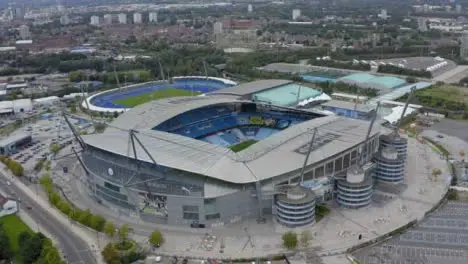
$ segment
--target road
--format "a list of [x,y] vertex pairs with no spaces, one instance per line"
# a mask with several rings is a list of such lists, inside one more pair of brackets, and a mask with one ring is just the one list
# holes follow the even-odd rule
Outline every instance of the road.
[[[66,231],[70,229],[54,218],[48,211],[44,209],[33,199],[25,193],[22,189],[15,186],[15,182],[0,172],[2,183],[5,183],[8,179],[12,184],[2,184],[2,187],[8,194],[17,198],[17,199],[21,199],[20,209],[27,210],[28,215],[39,225],[56,239],[57,245],[63,253],[69,264],[93,264],[97,263],[88,247],[87,243],[70,231]],[[33,209],[28,210],[24,207],[29,204]]]

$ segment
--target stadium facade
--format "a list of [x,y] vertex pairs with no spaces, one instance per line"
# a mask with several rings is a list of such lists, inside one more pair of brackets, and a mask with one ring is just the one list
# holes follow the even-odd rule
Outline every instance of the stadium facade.
[[[380,126],[371,129],[369,140],[365,143],[365,136],[369,126],[369,122],[336,116],[326,116],[314,112],[283,107],[243,99],[242,96],[260,89],[244,84],[245,91],[238,94],[216,92],[209,96],[183,97],[164,99],[140,105],[123,114],[112,122],[103,134],[82,135],[83,152],[82,163],[86,171],[91,192],[97,200],[138,216],[143,220],[174,225],[187,225],[196,222],[211,226],[220,226],[250,218],[262,218],[275,214],[277,221],[292,227],[314,222],[313,204],[321,199],[299,188],[289,192],[289,187],[345,173],[362,158],[363,164],[369,163],[379,147]],[[255,141],[256,143],[236,153],[230,148],[246,141]],[[315,138],[311,147],[310,142],[315,132]]]

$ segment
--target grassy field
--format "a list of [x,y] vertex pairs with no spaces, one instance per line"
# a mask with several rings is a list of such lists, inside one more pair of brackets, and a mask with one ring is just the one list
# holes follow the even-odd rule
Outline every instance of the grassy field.
[[253,140],[249,140],[242,142],[238,144],[231,146],[230,149],[234,152],[239,152],[258,142],[259,141]]
[[432,98],[438,98],[453,102],[468,103],[468,88],[463,87],[459,86],[447,85],[436,85],[429,88],[416,91],[416,96],[426,96]]
[[1,218],[0,219],[0,223],[3,225],[8,236],[9,237],[12,248],[13,251],[16,257],[18,263],[21,263],[18,258],[19,252],[19,248],[18,239],[20,234],[25,231],[33,233],[32,231],[18,216],[14,215],[9,215]]
[[[169,88],[160,90],[136,96],[126,98],[114,101],[115,104],[121,105],[127,107],[134,107],[141,104],[151,101],[164,98],[172,97],[187,96],[191,96],[193,92],[189,91],[175,88]],[[199,92],[194,92],[193,95],[199,95]]]

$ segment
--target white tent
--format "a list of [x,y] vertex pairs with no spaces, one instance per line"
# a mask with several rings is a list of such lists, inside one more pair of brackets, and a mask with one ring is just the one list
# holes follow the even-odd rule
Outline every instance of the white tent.
[[[383,119],[390,123],[391,124],[395,124],[400,118],[404,108],[403,106],[392,107],[392,113],[387,116],[386,115]],[[408,107],[404,115],[404,117],[405,117],[413,113],[416,109],[409,107]]]

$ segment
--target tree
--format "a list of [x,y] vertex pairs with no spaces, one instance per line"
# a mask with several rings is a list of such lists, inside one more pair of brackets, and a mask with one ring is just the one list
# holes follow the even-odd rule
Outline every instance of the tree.
[[86,76],[87,75],[83,72],[79,71],[73,71],[68,74],[70,82],[79,82],[83,80]]
[[49,201],[52,205],[57,206],[61,203],[61,198],[59,194],[57,192],[53,191],[48,194]]
[[417,81],[417,79],[415,77],[409,76],[406,78],[406,82],[412,84],[412,83],[416,83]]
[[116,230],[116,228],[113,222],[111,221],[107,221],[104,227],[104,232],[108,237],[113,238],[115,234]]
[[131,232],[131,228],[126,224],[124,224],[119,228],[118,233],[118,235],[120,239],[121,242],[125,242],[128,238],[129,233]]
[[105,227],[106,221],[102,216],[98,215],[92,215],[92,216],[90,220],[90,227],[100,232],[103,231],[104,227]]
[[70,211],[71,206],[70,205],[68,202],[64,201],[63,201],[59,204],[58,208],[60,211],[68,216]]
[[59,152],[60,150],[60,146],[56,143],[54,143],[50,145],[50,151],[55,154]]
[[22,262],[25,263],[35,263],[38,259],[39,258],[42,251],[43,245],[46,238],[42,233],[37,233],[32,235],[27,238],[23,240],[25,240],[20,246],[19,252],[20,252],[22,258]]
[[448,192],[448,194],[447,199],[450,200],[458,200],[458,194],[456,190],[450,189]]
[[162,245],[164,241],[164,239],[163,234],[158,230],[154,230],[150,235],[149,240],[150,244],[154,247],[158,247]]
[[101,253],[104,259],[107,264],[120,264],[121,262],[119,253],[112,243],[108,243],[105,247]]
[[283,246],[289,250],[294,249],[297,247],[298,241],[297,235],[296,233],[292,231],[288,231],[282,235],[283,245]]
[[435,168],[435,169],[432,170],[432,175],[437,179],[440,174],[441,176],[441,172],[442,173],[440,169]]
[[13,257],[13,253],[11,248],[11,244],[2,224],[0,224],[0,260],[9,260]]
[[91,211],[88,209],[83,211],[82,211],[78,219],[78,221],[82,224],[89,227],[92,216],[92,215]]
[[69,108],[70,112],[74,114],[75,113],[77,112],[77,109],[75,105],[71,105]]
[[303,231],[302,231],[300,239],[301,245],[302,247],[307,248],[309,246],[310,242],[311,241],[313,237],[312,238],[312,234],[309,230],[305,230]]
[[34,263],[37,264],[65,264],[65,263],[62,259],[59,252],[55,246],[53,245],[52,240],[51,240],[47,238],[44,242],[42,250],[38,260]]

